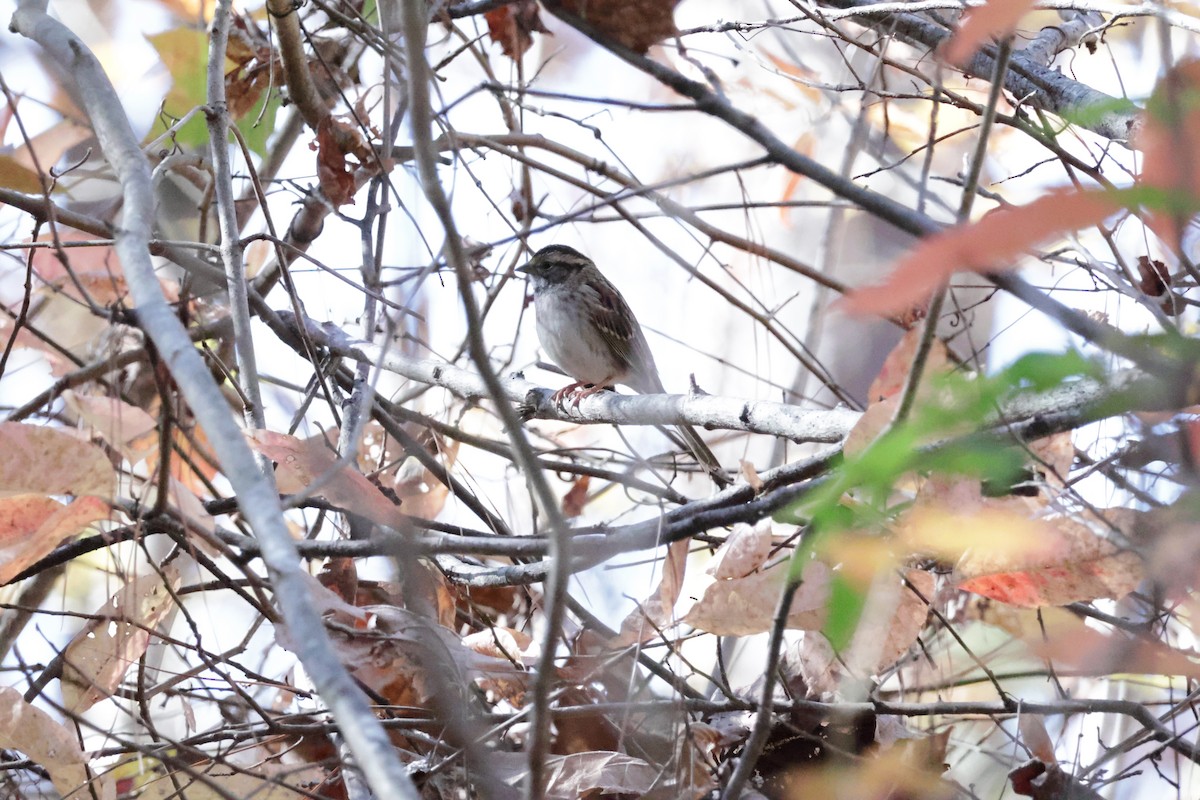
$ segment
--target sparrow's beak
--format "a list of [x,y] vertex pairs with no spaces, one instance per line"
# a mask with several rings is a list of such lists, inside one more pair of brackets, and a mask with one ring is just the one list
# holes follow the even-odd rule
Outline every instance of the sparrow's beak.
[[526,274],[532,274],[532,262],[528,262],[520,267],[515,268],[515,271]]

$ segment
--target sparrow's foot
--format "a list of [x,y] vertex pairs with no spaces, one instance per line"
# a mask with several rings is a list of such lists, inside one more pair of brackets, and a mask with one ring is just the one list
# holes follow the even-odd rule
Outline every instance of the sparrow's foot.
[[576,390],[573,402],[573,408],[577,409],[580,402],[584,398],[603,391],[615,391],[615,387],[611,385],[603,383],[587,384],[584,388]]
[[[556,405],[562,407],[567,398],[577,393],[585,384],[582,382],[577,382],[559,389],[551,395],[551,401]],[[575,403],[576,407],[578,403],[576,399]]]

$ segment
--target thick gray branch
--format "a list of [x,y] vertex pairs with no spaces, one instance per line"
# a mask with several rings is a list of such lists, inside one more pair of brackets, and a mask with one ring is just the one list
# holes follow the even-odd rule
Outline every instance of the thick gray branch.
[[[710,429],[722,429],[780,436],[799,442],[835,443],[841,440],[861,415],[848,409],[808,410],[782,403],[715,396],[657,395],[634,396],[602,393],[585,398],[577,408],[561,407],[550,401],[551,391],[514,375],[501,382],[508,400],[523,404],[529,417],[582,423],[648,425],[692,424]],[[421,383],[440,386],[467,400],[489,399],[491,395],[482,378],[475,372],[438,361],[409,358],[391,349],[353,338],[340,328],[306,319],[303,323],[305,332],[312,341],[339,356],[376,365],[380,368]],[[295,329],[299,321],[293,313],[280,311],[279,316]]]
[[[1136,104],[1126,98],[1115,97],[1089,87],[1039,63],[1034,59],[1017,51],[1012,55],[1003,88],[1023,103],[1069,119],[1082,127],[1107,138],[1122,142],[1128,141],[1134,129],[1140,110]],[[894,12],[884,15],[873,14],[851,17],[858,23],[884,34],[894,35],[904,42],[932,50],[940,46],[952,33],[948,29],[919,14]],[[994,74],[995,48],[990,46],[979,51],[966,66],[967,73],[986,80]],[[821,5],[850,11],[871,5],[865,0],[820,0]]]
[[101,148],[122,187],[124,204],[121,226],[115,233],[115,248],[136,306],[137,321],[154,344],[206,435],[239,501],[239,506],[258,537],[282,615],[289,628],[297,655],[333,714],[373,788],[382,797],[417,798],[416,791],[396,757],[390,741],[364,696],[336,655],[298,567],[299,555],[285,523],[273,480],[260,471],[223,396],[183,326],[162,295],[148,251],[155,204],[150,170],[116,93],[96,58],[70,30],[47,14],[44,2],[23,2],[11,21],[11,29],[38,43],[64,69],[76,86]]

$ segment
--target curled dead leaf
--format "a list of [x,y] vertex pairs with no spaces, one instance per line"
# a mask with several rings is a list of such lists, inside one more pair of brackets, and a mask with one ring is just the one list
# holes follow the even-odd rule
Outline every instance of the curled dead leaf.
[[514,60],[519,59],[533,44],[533,33],[549,33],[541,21],[536,0],[520,0],[515,3],[511,3],[484,13],[491,39],[500,45],[504,54]]

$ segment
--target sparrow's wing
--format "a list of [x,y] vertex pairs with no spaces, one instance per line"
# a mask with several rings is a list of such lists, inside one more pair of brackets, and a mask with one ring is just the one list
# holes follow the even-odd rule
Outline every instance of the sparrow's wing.
[[625,368],[625,374],[619,377],[619,381],[642,393],[660,393],[664,391],[651,353],[641,328],[628,305],[618,290],[605,280],[587,284],[596,298],[595,322],[601,336]]

